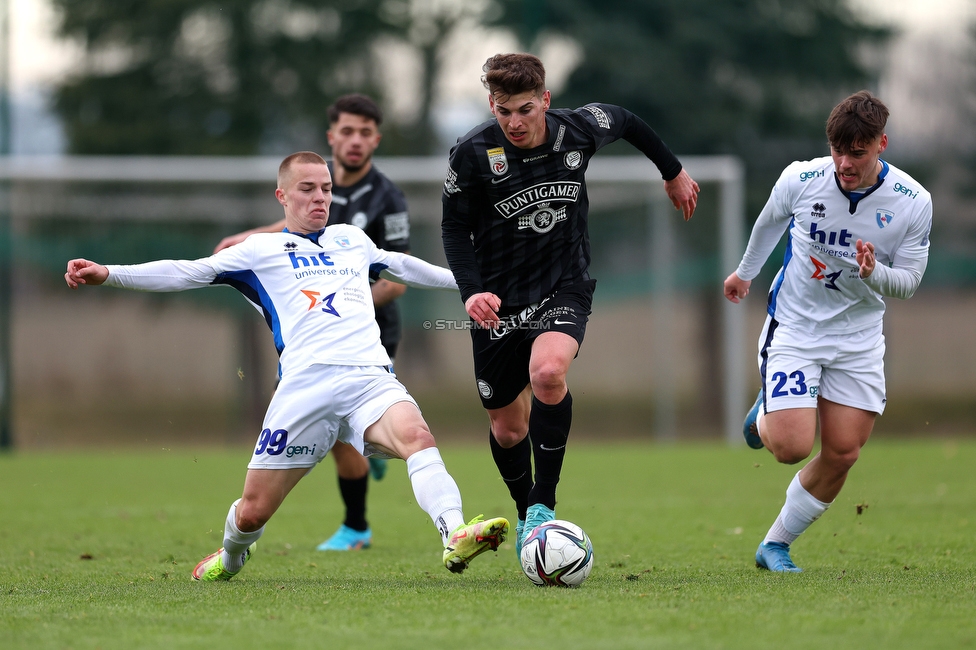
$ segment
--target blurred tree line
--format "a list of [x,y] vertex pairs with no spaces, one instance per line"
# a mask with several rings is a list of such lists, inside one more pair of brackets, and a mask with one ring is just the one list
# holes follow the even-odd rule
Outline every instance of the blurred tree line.
[[823,124],[830,107],[843,95],[875,82],[872,56],[891,34],[888,30],[862,23],[845,0],[492,0],[221,0],[52,0],[61,15],[60,34],[82,42],[86,56],[79,73],[58,87],[55,106],[65,125],[71,152],[93,154],[237,154],[278,153],[325,143],[325,107],[339,95],[353,91],[366,92],[388,103],[381,77],[383,43],[409,47],[422,62],[422,80],[415,92],[419,118],[384,147],[384,155],[430,153],[439,149],[431,125],[436,118],[433,92],[442,62],[452,57],[445,43],[452,30],[471,23],[512,30],[528,51],[544,36],[561,35],[577,42],[583,57],[553,105],[574,107],[594,100],[620,104],[642,116],[681,154],[734,153],[760,167],[767,158],[795,158],[798,150],[823,153]]

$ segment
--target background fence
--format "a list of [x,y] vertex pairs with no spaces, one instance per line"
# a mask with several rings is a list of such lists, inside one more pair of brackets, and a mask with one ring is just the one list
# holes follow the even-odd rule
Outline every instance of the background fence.
[[[98,441],[137,443],[250,441],[273,388],[276,358],[264,320],[233,290],[215,288],[174,294],[146,294],[109,289],[69,291],[62,280],[66,260],[80,255],[106,263],[131,263],[160,258],[204,257],[224,235],[280,218],[281,210],[273,195],[277,158],[165,159],[9,159],[0,170],[7,180],[3,192],[12,274],[3,298],[10,311],[9,405],[15,444],[25,447],[76,446]],[[742,221],[741,171],[733,159],[686,159],[687,168],[703,185],[699,212],[686,224],[663,197],[656,177],[646,160],[597,158],[588,176],[591,201],[590,232],[598,290],[586,341],[569,377],[577,405],[575,432],[596,435],[655,435],[661,439],[732,436],[756,388],[755,343],[764,315],[763,293],[778,265],[774,255],[747,302],[734,307],[721,297],[721,281],[736,265],[752,218]],[[890,303],[887,323],[889,414],[879,421],[878,431],[964,432],[976,424],[976,348],[970,341],[976,303],[974,260],[942,253],[937,218],[929,270],[915,299]],[[466,318],[457,294],[410,289],[401,300],[405,335],[397,361],[397,373],[419,400],[437,436],[460,433],[482,437],[486,426],[472,377],[468,332],[425,326],[425,322]],[[379,159],[376,164],[405,190],[411,214],[413,254],[444,264],[440,235],[440,192],[445,159]]]

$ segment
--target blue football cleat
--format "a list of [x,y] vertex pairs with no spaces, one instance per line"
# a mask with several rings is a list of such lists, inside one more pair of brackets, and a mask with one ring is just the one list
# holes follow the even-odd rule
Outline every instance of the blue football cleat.
[[802,572],[802,569],[797,567],[793,562],[790,556],[790,545],[779,542],[765,542],[760,544],[757,550],[755,559],[757,568],[769,570],[775,572]]
[[365,531],[358,531],[343,524],[330,538],[317,546],[317,551],[344,551],[365,549],[371,547],[371,531],[368,527]]
[[518,519],[516,525],[515,538],[516,552],[518,561],[521,562],[522,539],[524,534],[525,526],[525,521],[522,519]]
[[759,410],[762,404],[763,396],[763,391],[761,388],[755,402],[746,416],[743,425],[743,435],[746,442],[749,447],[755,449],[763,449],[764,445],[759,435],[757,422],[759,415]]
[[555,511],[540,503],[529,505],[527,511],[522,534],[517,545],[517,549],[520,555],[522,545],[533,529],[542,524],[555,519]]
[[387,459],[375,456],[370,456],[368,459],[370,474],[375,481],[379,481],[383,479],[387,470]]

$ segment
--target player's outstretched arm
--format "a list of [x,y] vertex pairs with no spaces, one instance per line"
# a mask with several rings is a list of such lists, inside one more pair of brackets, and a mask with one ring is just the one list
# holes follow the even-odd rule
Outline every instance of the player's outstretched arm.
[[231,235],[224,238],[218,243],[213,252],[216,253],[224,249],[242,242],[252,234],[261,233],[270,233],[279,232],[285,227],[283,218],[282,220],[266,226],[259,227]]
[[108,269],[104,266],[85,259],[71,259],[67,264],[67,270],[64,277],[68,286],[73,289],[77,289],[79,285],[85,284],[96,286],[103,284],[108,277],[109,273]]
[[734,272],[724,281],[724,295],[730,301],[737,304],[748,295],[751,284],[751,280],[743,280]]
[[698,195],[700,191],[699,185],[682,169],[676,177],[670,180],[664,182],[665,191],[675,208],[682,211],[684,220],[689,220],[693,215],[697,206]]

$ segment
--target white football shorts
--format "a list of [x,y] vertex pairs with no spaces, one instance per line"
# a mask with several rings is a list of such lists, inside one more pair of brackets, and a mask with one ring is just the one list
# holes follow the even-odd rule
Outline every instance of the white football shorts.
[[766,412],[795,408],[816,408],[818,397],[840,404],[881,414],[884,410],[886,401],[886,387],[884,373],[885,340],[881,323],[868,329],[849,334],[819,334],[800,331],[767,317],[759,342],[758,362],[764,389],[764,406]]
[[379,419],[394,404],[405,401],[417,404],[389,368],[380,366],[357,367],[315,364],[282,377],[268,408],[261,432],[248,469],[283,469],[312,467],[322,460],[337,441],[348,443],[365,455],[379,454],[363,438],[365,430]]

